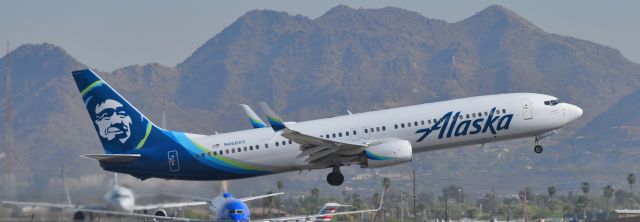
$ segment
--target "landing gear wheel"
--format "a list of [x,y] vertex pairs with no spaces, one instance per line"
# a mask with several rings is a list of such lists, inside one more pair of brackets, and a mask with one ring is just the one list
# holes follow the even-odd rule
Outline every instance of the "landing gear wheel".
[[335,186],[340,186],[344,181],[344,177],[342,173],[340,171],[340,167],[338,166],[334,166],[333,169],[333,171],[327,175],[327,181],[330,185]]
[[330,185],[335,186],[339,186],[344,182],[344,178],[343,174],[339,173],[331,172],[333,173],[329,173],[327,177],[327,181]]
[[544,148],[540,145],[535,145],[534,150],[534,152],[538,153],[542,153],[543,149]]

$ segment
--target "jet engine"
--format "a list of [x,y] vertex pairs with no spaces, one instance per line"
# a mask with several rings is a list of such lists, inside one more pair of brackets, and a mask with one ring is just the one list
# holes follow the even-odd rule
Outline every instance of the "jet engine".
[[88,213],[81,211],[75,211],[73,215],[73,221],[76,222],[89,221],[90,219]]
[[387,140],[375,145],[373,145],[365,149],[364,153],[361,158],[361,168],[376,168],[383,167],[405,163],[412,161],[412,147],[410,142],[406,140],[401,140],[397,139],[395,140]]
[[166,217],[168,215],[166,211],[163,209],[157,209],[154,213],[153,215],[156,216]]

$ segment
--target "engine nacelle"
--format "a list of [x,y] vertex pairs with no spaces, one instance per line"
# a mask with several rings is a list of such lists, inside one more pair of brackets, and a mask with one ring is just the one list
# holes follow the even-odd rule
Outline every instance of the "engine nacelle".
[[153,215],[156,216],[166,217],[168,215],[166,211],[163,209],[157,209],[154,213]]
[[90,220],[90,218],[88,214],[82,211],[75,211],[72,217],[74,222],[81,222]]
[[412,161],[412,147],[410,142],[406,140],[401,140],[389,140],[376,145],[366,148],[363,157],[362,155],[361,168],[376,168],[400,164],[410,162]]

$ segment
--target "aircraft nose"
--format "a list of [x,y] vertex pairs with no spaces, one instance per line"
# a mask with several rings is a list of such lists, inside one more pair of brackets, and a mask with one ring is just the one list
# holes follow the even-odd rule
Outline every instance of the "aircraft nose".
[[568,122],[570,122],[574,121],[579,118],[583,115],[583,110],[579,107],[575,105],[569,104],[567,108],[567,112]]

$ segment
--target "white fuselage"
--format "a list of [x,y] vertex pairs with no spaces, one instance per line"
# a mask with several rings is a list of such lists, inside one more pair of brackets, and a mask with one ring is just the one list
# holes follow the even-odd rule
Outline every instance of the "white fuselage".
[[[546,101],[558,99],[548,95],[529,93],[512,93],[464,98],[382,110],[288,124],[290,128],[304,134],[357,144],[363,144],[391,138],[411,141],[413,153],[518,138],[535,136],[561,127],[581,116],[583,111],[576,106],[566,103],[544,105]],[[293,170],[323,168],[331,166],[307,164],[306,157],[298,157],[301,152],[299,145],[275,134],[271,128],[260,128],[209,136],[188,136],[194,141],[201,145],[209,151],[217,153],[222,152],[224,156],[263,167],[275,172],[284,172]],[[424,133],[417,133],[422,129],[430,129],[436,121],[451,111],[450,120],[443,133],[436,129],[420,140]],[[488,115],[505,117],[512,114],[510,119],[499,123],[500,119],[493,120],[491,127],[487,127]],[[468,126],[459,127],[464,120],[469,120]],[[504,129],[492,132],[500,123]],[[458,119],[455,125],[452,120],[455,115]],[[474,127],[473,121],[481,128]],[[494,109],[494,113],[489,113]]]

